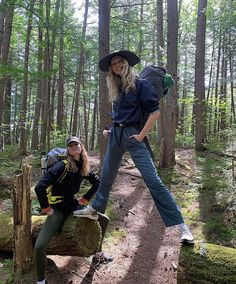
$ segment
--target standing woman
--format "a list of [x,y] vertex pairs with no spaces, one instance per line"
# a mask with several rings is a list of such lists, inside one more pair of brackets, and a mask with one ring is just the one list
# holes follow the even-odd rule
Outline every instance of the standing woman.
[[[58,161],[41,179],[38,183],[35,189],[42,211],[48,215],[48,216],[44,224],[36,241],[34,251],[34,258],[38,284],[44,284],[48,282],[45,280],[46,260],[46,249],[49,243],[56,233],[61,230],[65,220],[72,212],[78,209],[81,204],[89,202],[99,187],[99,179],[90,169],[88,156],[84,146],[78,137],[69,137],[66,144],[67,148],[66,155],[67,157],[65,161]],[[99,214],[98,218],[102,231],[102,239],[100,243],[96,257],[100,257],[104,255],[101,251],[102,243],[109,220],[105,215]],[[89,181],[91,183],[91,187],[85,195],[78,201],[73,195],[79,192],[81,183],[84,179]],[[47,188],[52,185],[52,194],[49,202],[47,195]]]
[[[99,188],[95,198],[91,205],[81,210],[74,211],[74,215],[80,217],[94,218],[98,212],[105,212],[106,207],[109,195],[121,164],[123,154],[127,151],[129,152],[135,165],[140,172],[150,192],[156,206],[167,228],[178,224],[180,229],[182,243],[193,243],[194,239],[188,228],[184,223],[183,217],[174,200],[172,195],[163,183],[158,175],[149,152],[143,140],[153,126],[160,115],[159,108],[159,102],[157,96],[153,91],[152,86],[145,80],[140,79],[134,76],[132,72],[132,67],[141,61],[138,56],[132,52],[126,50],[112,53],[100,60],[99,65],[100,70],[104,72],[108,72],[107,82],[110,98],[113,104],[113,113],[112,115],[113,123],[112,129],[103,131],[104,136],[109,137],[108,147],[104,162]],[[142,120],[142,110],[149,114],[148,118],[144,126],[140,127]]]

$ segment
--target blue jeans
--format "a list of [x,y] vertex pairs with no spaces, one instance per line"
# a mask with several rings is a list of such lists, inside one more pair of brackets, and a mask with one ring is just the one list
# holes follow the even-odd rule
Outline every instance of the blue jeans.
[[149,152],[146,147],[145,143],[137,141],[135,138],[128,138],[132,135],[140,133],[136,128],[130,127],[122,128],[118,126],[113,126],[110,135],[102,172],[100,181],[100,185],[95,198],[92,204],[92,207],[99,212],[104,213],[106,208],[108,199],[118,172],[118,170],[121,164],[123,154],[128,150],[135,165],[140,172],[143,178],[145,183],[149,190],[156,206],[164,222],[167,227],[183,223],[184,221],[180,211],[177,206],[170,192],[162,182],[157,173]]

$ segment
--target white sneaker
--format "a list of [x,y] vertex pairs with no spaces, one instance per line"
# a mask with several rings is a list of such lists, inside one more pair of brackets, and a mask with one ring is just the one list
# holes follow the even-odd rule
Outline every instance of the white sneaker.
[[181,236],[181,240],[180,242],[184,244],[194,244],[194,238],[192,234],[188,228],[184,229]]
[[93,220],[97,220],[98,219],[98,215],[97,211],[90,206],[88,206],[84,208],[83,209],[74,211],[73,214],[76,217],[81,217],[88,218]]

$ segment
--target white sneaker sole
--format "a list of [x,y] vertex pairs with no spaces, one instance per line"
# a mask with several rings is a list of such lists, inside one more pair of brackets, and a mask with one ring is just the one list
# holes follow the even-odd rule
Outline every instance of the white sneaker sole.
[[93,220],[97,220],[98,218],[98,216],[84,215],[80,215],[72,214],[76,217],[87,218]]
[[185,244],[193,244],[196,242],[193,240],[182,239],[180,242],[180,243]]

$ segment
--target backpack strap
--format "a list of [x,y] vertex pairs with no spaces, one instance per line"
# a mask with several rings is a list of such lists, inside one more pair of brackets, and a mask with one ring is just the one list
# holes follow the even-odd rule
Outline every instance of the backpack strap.
[[[47,196],[49,204],[54,204],[62,202],[64,198],[63,196],[58,196],[52,195],[53,185],[53,184],[49,186],[48,186],[46,190],[47,194]],[[66,166],[68,162],[67,160],[62,160],[65,166],[64,165],[64,169],[62,173],[56,182],[61,183],[66,176],[67,174],[67,170]]]

